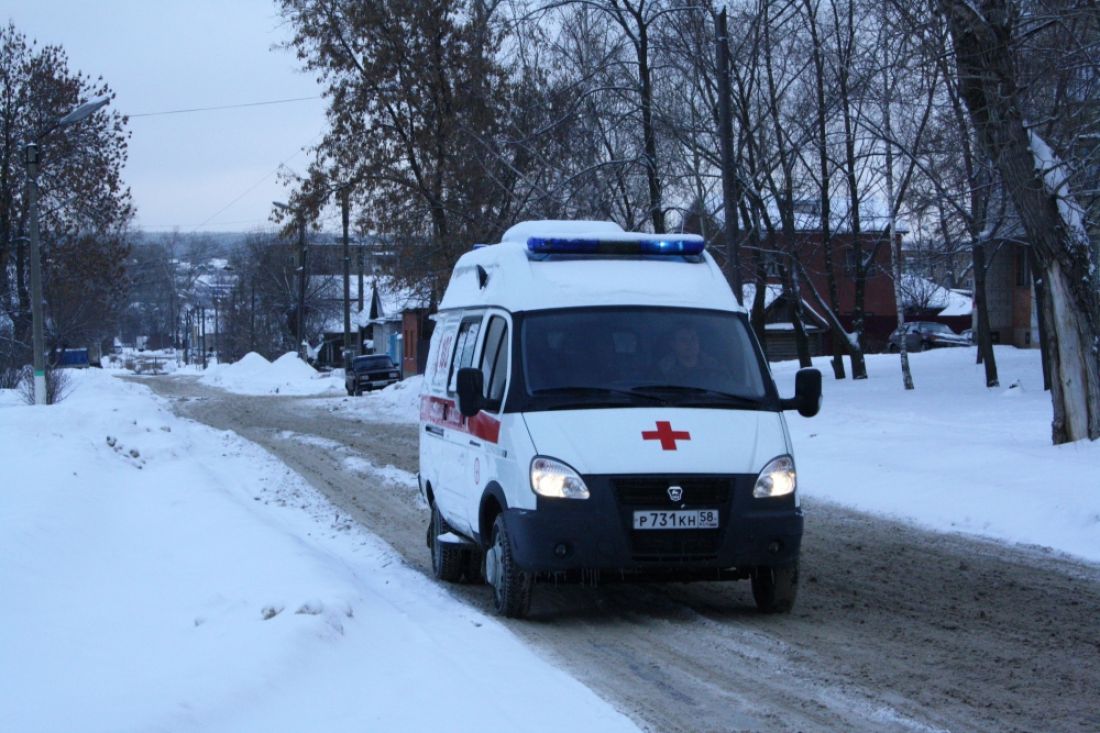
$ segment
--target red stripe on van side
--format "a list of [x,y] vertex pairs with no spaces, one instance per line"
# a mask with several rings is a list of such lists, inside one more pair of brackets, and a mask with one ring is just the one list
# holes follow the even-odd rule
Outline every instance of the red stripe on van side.
[[421,421],[435,425],[465,432],[473,436],[494,444],[499,443],[500,421],[483,411],[470,418],[463,418],[457,407],[455,400],[426,395],[421,395],[420,416]]

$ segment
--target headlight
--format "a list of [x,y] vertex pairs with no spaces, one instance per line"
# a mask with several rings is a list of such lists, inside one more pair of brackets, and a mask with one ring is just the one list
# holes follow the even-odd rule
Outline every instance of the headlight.
[[578,499],[588,499],[590,495],[586,485],[579,475],[570,466],[551,458],[537,456],[532,461],[530,471],[532,491],[541,496],[551,498]]
[[797,485],[796,473],[793,459],[789,456],[785,455],[776,458],[769,462],[760,473],[755,483],[753,494],[754,498],[773,498],[787,495],[795,492]]

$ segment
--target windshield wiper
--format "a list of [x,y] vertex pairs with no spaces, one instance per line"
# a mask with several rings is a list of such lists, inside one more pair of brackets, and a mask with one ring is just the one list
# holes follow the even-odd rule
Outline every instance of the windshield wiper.
[[539,396],[548,395],[578,396],[587,394],[600,395],[606,395],[610,394],[624,396],[630,398],[642,397],[665,405],[667,401],[659,396],[637,392],[633,389],[627,390],[598,386],[577,385],[579,386],[562,386],[533,389],[530,394]]
[[[743,407],[761,407],[761,400],[707,388],[685,385],[652,384],[654,385],[640,385],[630,388],[644,395],[646,390],[676,392],[710,398],[707,403],[713,402],[714,397],[724,405],[731,402]],[[699,401],[693,401],[696,405]]]

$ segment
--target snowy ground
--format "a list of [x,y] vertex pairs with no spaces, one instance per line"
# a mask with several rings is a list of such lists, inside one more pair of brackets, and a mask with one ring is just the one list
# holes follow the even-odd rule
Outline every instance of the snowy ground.
[[[143,387],[88,369],[75,373],[71,397],[50,409],[27,407],[10,391],[0,391],[0,454],[5,478],[0,495],[0,680],[0,730],[70,731],[221,730],[632,730],[633,725],[576,682],[534,656],[494,620],[453,599],[443,588],[406,567],[389,548],[336,512],[283,465],[239,437],[178,419]],[[867,382],[833,381],[824,359],[825,404],[818,418],[789,417],[805,494],[903,518],[934,529],[967,532],[1047,547],[1100,563],[1100,444],[1049,445],[1050,401],[1042,390],[1037,352],[998,348],[1002,388],[987,390],[970,348],[912,354],[916,391],[903,391],[897,357],[871,356]],[[211,375],[229,390],[316,394],[324,380],[307,373],[288,377],[277,363],[222,366]],[[416,421],[418,379],[410,379],[380,393],[320,400],[319,407],[385,420]],[[791,392],[796,364],[773,367],[782,393]],[[380,466],[380,482],[407,483],[408,476],[388,476]]]
[[[974,365],[974,348],[942,349],[909,355],[916,389],[905,392],[897,355],[868,356],[868,381],[833,380],[828,358],[814,360],[823,375],[825,397],[820,415],[809,420],[788,412],[788,420],[796,450],[800,486],[804,494],[908,520],[931,529],[972,533],[1010,542],[1039,545],[1100,563],[1100,442],[1050,445],[1051,400],[1043,390],[1039,351],[997,346],[995,355],[1002,387],[985,389],[984,366]],[[772,368],[781,393],[792,394],[797,362],[785,362]]]
[[632,723],[571,678],[538,658],[494,620],[452,598],[444,589],[404,565],[391,549],[338,514],[283,465],[241,438],[178,419],[143,387],[123,382],[98,369],[74,373],[72,396],[50,409],[22,406],[10,391],[0,393],[0,461],[4,467],[4,487],[0,494],[0,677],[0,731],[215,731],[634,730]]

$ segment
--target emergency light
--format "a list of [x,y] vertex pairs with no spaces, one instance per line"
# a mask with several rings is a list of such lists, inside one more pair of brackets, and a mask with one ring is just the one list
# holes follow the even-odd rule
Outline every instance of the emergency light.
[[550,237],[531,237],[526,240],[528,249],[532,254],[617,255],[662,255],[675,256],[698,255],[704,251],[704,240],[700,237],[694,236],[689,238],[663,238],[613,239]]

